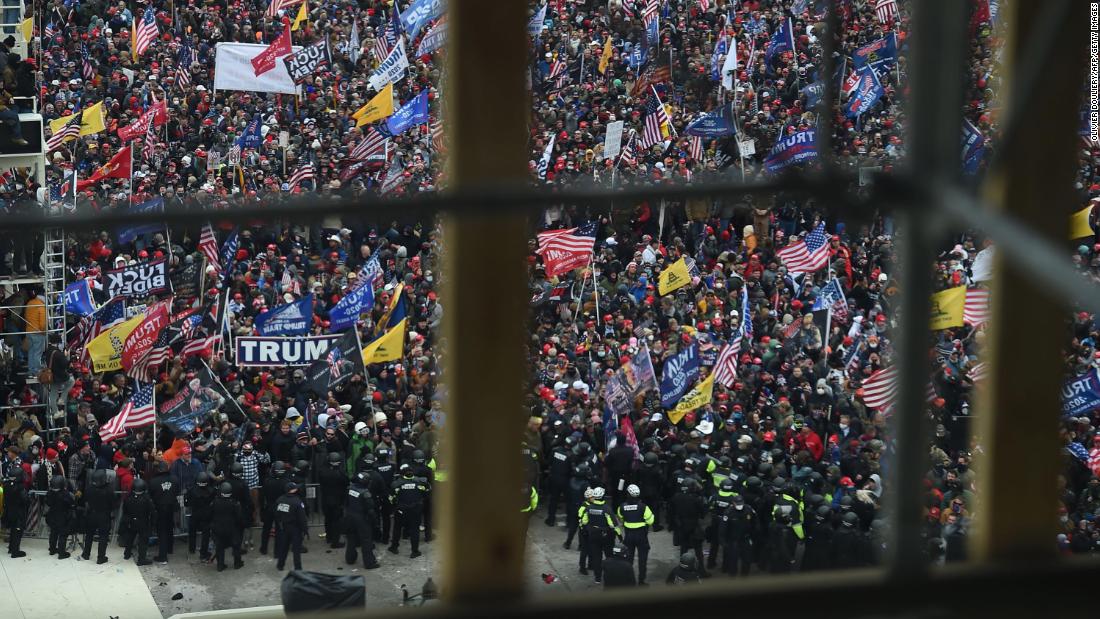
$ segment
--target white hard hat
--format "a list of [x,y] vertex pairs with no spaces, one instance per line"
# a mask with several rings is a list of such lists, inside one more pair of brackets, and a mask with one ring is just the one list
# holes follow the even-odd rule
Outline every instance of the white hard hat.
[[364,435],[368,432],[368,425],[364,422],[360,421],[355,424],[354,430],[357,434]]
[[326,427],[329,416],[327,413],[321,413],[317,418],[318,425],[322,428]]
[[588,499],[592,498],[593,494],[593,489],[589,488],[585,490],[584,495],[584,499]]
[[592,490],[592,494],[593,498],[598,499],[602,499],[605,495],[605,489],[602,487],[597,487]]
[[386,421],[387,417],[385,413],[381,412],[377,412],[374,417],[375,423],[381,423]]
[[627,492],[630,497],[640,497],[640,489],[636,484],[632,484],[627,487]]

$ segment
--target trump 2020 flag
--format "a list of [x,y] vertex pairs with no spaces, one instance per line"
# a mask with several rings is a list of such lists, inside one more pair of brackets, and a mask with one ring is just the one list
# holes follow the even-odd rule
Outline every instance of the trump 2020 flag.
[[429,122],[429,112],[428,91],[424,90],[416,97],[404,105],[388,119],[383,132],[392,137],[400,134],[415,125],[423,124]]
[[372,278],[364,277],[359,278],[358,285],[343,297],[330,312],[330,331],[335,333],[356,324],[361,313],[365,311],[370,311],[374,304],[374,296]]
[[768,172],[776,172],[790,165],[797,164],[817,159],[818,155],[816,148],[815,129],[812,128],[792,134],[777,142],[765,160],[765,166]]
[[544,150],[543,155],[538,164],[537,171],[540,179],[545,179],[548,171],[549,165],[556,137],[556,134],[554,134]]
[[697,382],[700,372],[701,359],[699,353],[698,342],[692,342],[692,344],[680,350],[677,354],[667,358],[664,364],[660,386],[661,405],[665,408],[673,408],[687,390],[691,388]]
[[864,65],[858,72],[858,81],[854,92],[845,106],[845,114],[850,118],[857,118],[865,113],[881,98],[885,91],[874,69],[869,65]]
[[446,5],[445,0],[414,0],[400,15],[401,24],[411,41],[416,38],[421,29],[429,22],[438,17],[444,12]]
[[261,146],[262,139],[260,118],[258,116],[250,121],[241,135],[236,139],[235,144],[239,146],[243,149],[248,148],[257,149]]
[[962,160],[964,173],[971,175],[976,174],[984,154],[984,137],[980,130],[972,124],[969,120],[964,118],[962,130]]
[[787,18],[773,36],[769,42],[765,52],[765,57],[766,63],[770,65],[774,57],[779,54],[789,51],[793,51],[795,46],[794,43],[792,19]]
[[887,36],[872,42],[855,50],[852,55],[853,66],[858,72],[864,65],[869,65],[876,70],[883,71],[897,62],[898,55],[896,34],[892,33]]
[[301,300],[280,306],[256,316],[254,324],[259,335],[264,336],[297,335],[305,335],[312,323],[313,301],[313,294],[307,294]]
[[92,296],[90,279],[81,279],[67,286],[64,291],[65,301],[65,312],[81,316],[86,316],[95,312],[95,305]]

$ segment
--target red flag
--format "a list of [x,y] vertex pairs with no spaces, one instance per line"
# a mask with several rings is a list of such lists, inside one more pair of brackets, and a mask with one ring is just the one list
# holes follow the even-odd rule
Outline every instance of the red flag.
[[251,61],[254,68],[255,75],[258,77],[275,67],[277,59],[292,53],[290,34],[290,28],[285,28],[283,32],[264,50]]
[[119,150],[109,162],[95,171],[87,180],[77,182],[77,190],[82,191],[86,188],[105,178],[129,178],[131,173],[131,147],[127,146]]
[[128,369],[132,368],[136,362],[143,358],[149,351],[160,332],[169,323],[169,311],[172,301],[170,296],[167,300],[158,302],[149,308],[143,321],[129,335],[124,343],[121,358],[123,368]]
[[167,106],[165,101],[161,100],[156,103],[145,111],[140,117],[124,127],[120,127],[117,131],[119,138],[125,142],[144,135],[148,127],[150,115],[152,116],[154,127],[158,127],[164,124],[168,118]]

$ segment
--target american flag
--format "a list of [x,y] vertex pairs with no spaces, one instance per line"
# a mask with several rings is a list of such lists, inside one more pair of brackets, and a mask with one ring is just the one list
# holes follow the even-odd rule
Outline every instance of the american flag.
[[698,7],[700,12],[704,12],[708,11],[710,4],[710,0],[698,0]]
[[155,128],[155,122],[156,114],[151,114],[149,120],[146,131],[144,145],[142,151],[142,158],[146,161],[152,161],[157,139]]
[[75,138],[79,137],[82,124],[82,112],[77,112],[71,119],[49,138],[46,145],[47,153],[60,148],[62,144],[70,138]]
[[95,72],[87,45],[82,43],[81,47],[82,67],[83,76],[85,80],[92,80],[95,74]]
[[817,311],[823,309],[830,309],[835,317],[841,322],[847,322],[848,316],[848,309],[847,300],[842,287],[835,277],[822,287],[819,295],[815,298],[812,311]]
[[[1089,453],[1088,466],[1095,476],[1100,477],[1100,446],[1093,448]],[[1096,444],[1095,438],[1093,443]]]
[[214,335],[210,336],[205,336],[197,338],[186,343],[182,349],[180,354],[181,358],[185,359],[190,356],[200,354],[209,349],[217,342],[221,339],[220,335]]
[[335,380],[339,378],[341,373],[339,366],[339,363],[343,356],[342,352],[337,344],[335,342],[330,349],[326,357],[326,362],[329,363],[331,379]]
[[57,29],[52,21],[45,26],[43,34],[46,39],[52,39],[57,33]]
[[989,318],[989,290],[978,288],[968,288],[966,292],[963,314],[964,323],[974,326],[978,326],[986,322]]
[[[892,410],[897,400],[898,381],[897,366],[880,370],[871,375],[862,385],[864,392],[864,402],[868,407],[883,410]],[[938,396],[930,380],[925,386],[925,401],[930,402]]]
[[198,247],[207,260],[207,264],[215,267],[217,272],[221,272],[221,267],[217,242],[215,235],[210,224],[208,223],[202,227]]
[[741,336],[739,332],[735,338],[724,346],[717,359],[714,369],[715,381],[727,388],[732,388],[736,377],[737,358],[740,351]]
[[177,61],[178,66],[177,69],[176,83],[182,90],[187,91],[191,84],[191,75],[190,68],[196,61],[196,55],[194,50],[185,41],[180,50]]
[[691,159],[697,162],[702,162],[703,148],[702,146],[703,141],[701,136],[690,136],[688,144],[688,153]]
[[445,150],[444,140],[445,134],[441,118],[437,118],[432,121],[430,126],[432,145],[433,149],[437,152],[444,152]]
[[350,158],[357,160],[364,160],[373,155],[384,150],[388,139],[372,127],[368,129],[364,139],[350,152]]
[[155,15],[151,7],[146,9],[142,19],[136,28],[134,56],[139,56],[144,53],[159,36],[159,30],[156,23]]
[[140,382],[149,382],[155,380],[157,366],[167,361],[171,354],[170,347],[172,336],[179,333],[179,329],[168,326],[160,331],[156,339],[146,354],[139,359],[126,371],[127,375]]
[[288,180],[289,185],[292,189],[303,181],[307,180],[311,180],[315,178],[315,171],[312,163],[306,163],[295,170]]
[[592,252],[596,234],[596,221],[579,227],[566,229],[545,231],[538,234],[538,248],[535,252],[540,255],[550,250],[569,252]]
[[108,329],[126,320],[125,309],[125,300],[119,296],[105,304],[91,314],[81,319],[73,330],[73,335],[68,346],[70,354],[78,354],[83,363],[87,363],[89,359],[89,354],[86,347],[87,343]]
[[632,167],[637,165],[637,159],[634,146],[637,136],[636,131],[631,130],[630,135],[620,154],[620,162],[624,163]]
[[651,88],[652,97],[647,101],[646,108],[647,113],[646,115],[644,128],[640,146],[644,149],[648,149],[664,139],[662,127],[670,121],[668,114],[660,100],[655,88]]
[[103,441],[109,441],[125,436],[127,428],[136,428],[151,424],[156,421],[156,416],[154,402],[154,385],[150,383],[143,386],[140,385],[118,414],[105,423],[100,430],[100,435]]
[[827,264],[829,257],[829,253],[827,244],[828,238],[825,232],[824,222],[822,222],[803,239],[796,241],[777,251],[776,255],[787,266],[788,272],[815,272]]
[[899,11],[896,0],[876,0],[875,7],[876,16],[881,24],[889,24],[897,19]]
[[647,30],[651,27],[651,23],[656,22],[659,18],[659,4],[657,0],[647,0],[642,15],[643,24],[645,25]]
[[281,277],[280,284],[282,292],[290,292],[296,295],[300,295],[301,291],[298,279],[292,275],[290,268],[285,268]]
[[399,26],[398,20],[396,6],[391,12],[391,19],[388,19],[382,33],[374,39],[373,53],[377,63],[381,63],[389,54],[397,41],[397,34]]
[[635,0],[621,0],[621,5],[624,16],[626,19],[631,20],[636,16],[636,10],[634,4]]
[[975,384],[982,381],[987,377],[989,368],[988,364],[984,362],[979,362],[968,370],[967,375]]
[[275,17],[279,11],[295,5],[305,0],[271,0],[267,10],[267,17]]

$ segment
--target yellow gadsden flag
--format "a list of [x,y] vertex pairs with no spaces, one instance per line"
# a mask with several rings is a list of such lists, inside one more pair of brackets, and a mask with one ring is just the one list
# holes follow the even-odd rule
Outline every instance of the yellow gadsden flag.
[[1071,217],[1070,236],[1070,240],[1091,236],[1095,234],[1089,222],[1093,206],[1091,204],[1082,210],[1077,212]]
[[668,414],[669,420],[673,423],[678,423],[686,413],[704,406],[711,402],[713,395],[714,375],[710,374],[709,376],[698,384],[690,391],[682,397],[675,407]]
[[[80,136],[95,134],[106,130],[102,101],[84,109],[81,121],[81,125]],[[71,120],[73,115],[68,115],[49,122],[50,129],[55,133]]]
[[298,31],[302,23],[307,22],[308,18],[308,2],[303,2],[298,13],[293,22],[291,28],[291,32]]
[[33,34],[33,17],[29,17],[21,23],[21,31],[24,41],[30,42],[32,38]]
[[393,83],[391,82],[369,101],[355,112],[352,117],[357,120],[356,126],[358,127],[387,118],[394,114],[393,91]]
[[690,283],[691,277],[685,261],[683,257],[682,257],[659,274],[658,291],[661,296],[672,292]]
[[93,364],[93,373],[97,373],[122,369],[121,357],[124,343],[128,337],[146,318],[145,314],[140,314],[107,330],[88,343],[87,348]]
[[402,320],[390,330],[377,339],[366,346],[362,351],[364,365],[399,360],[403,354],[403,340],[408,318]]
[[601,74],[605,74],[609,63],[612,57],[612,38],[608,36],[603,49],[598,66],[598,70]]
[[932,331],[963,326],[963,320],[966,292],[966,286],[959,286],[933,294],[931,301],[931,323],[930,328]]

